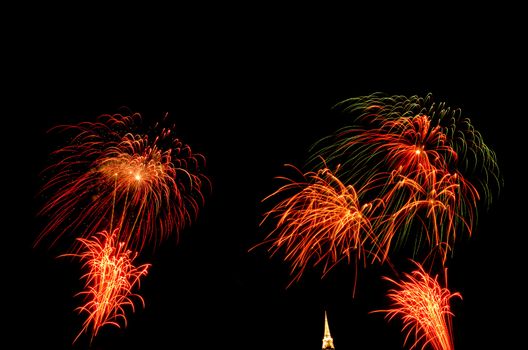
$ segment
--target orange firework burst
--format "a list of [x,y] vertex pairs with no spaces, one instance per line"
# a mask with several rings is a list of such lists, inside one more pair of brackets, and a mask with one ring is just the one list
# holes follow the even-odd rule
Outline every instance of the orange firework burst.
[[140,277],[146,275],[150,265],[146,264],[135,267],[132,263],[138,254],[126,249],[124,242],[117,242],[118,228],[111,233],[104,230],[88,239],[78,238],[82,245],[82,252],[74,255],[84,261],[84,267],[88,270],[84,276],[86,286],[86,290],[78,294],[85,296],[86,304],[76,309],[82,314],[87,314],[87,318],[84,323],[82,329],[74,341],[84,332],[91,332],[92,339],[97,335],[100,328],[105,325],[113,325],[119,327],[121,320],[126,327],[125,307],[129,307],[134,311],[134,304],[133,299],[137,299],[144,305],[142,297],[132,292],[135,287],[139,287]]
[[286,178],[282,178],[289,182],[265,199],[292,192],[291,196],[279,202],[266,215],[264,220],[271,216],[279,219],[276,226],[263,243],[271,243],[274,253],[282,248],[286,251],[284,260],[291,263],[291,272],[294,276],[292,282],[300,279],[309,262],[313,261],[314,266],[322,264],[323,268],[323,276],[342,259],[347,261],[363,259],[368,252],[365,248],[366,242],[372,239],[373,234],[369,216],[377,204],[376,202],[360,203],[360,193],[351,186],[345,186],[329,169],[325,168],[316,172],[309,172],[303,175],[304,180],[299,182]]
[[65,131],[72,132],[74,136],[69,145],[53,153],[61,159],[44,173],[51,176],[43,191],[52,194],[40,213],[51,218],[37,241],[54,232],[56,240],[66,232],[73,232],[84,238],[107,227],[120,227],[121,240],[125,240],[128,246],[140,250],[148,242],[156,243],[166,238],[173,232],[177,233],[194,220],[203,201],[202,190],[208,180],[200,171],[206,160],[202,155],[193,153],[190,147],[172,135],[171,128],[164,128],[153,137],[143,134],[137,134],[132,131],[140,117],[138,113],[130,116],[114,115],[103,115],[94,123],[81,123],[77,125],[62,127]]
[[[414,336],[415,340],[410,349],[416,348],[421,344],[422,350],[429,344],[434,350],[450,350],[454,348],[452,340],[452,324],[451,319],[453,315],[450,308],[450,300],[454,297],[461,297],[460,293],[452,293],[446,288],[441,287],[438,281],[438,275],[433,278],[426,272],[420,264],[416,263],[418,269],[409,274],[405,274],[406,280],[398,282],[386,277],[384,278],[397,286],[389,291],[388,296],[393,302],[392,309],[373,311],[386,313],[389,321],[398,316],[403,320],[403,331],[407,332],[404,343],[406,344],[410,337]],[[447,285],[447,268],[445,274],[445,280]]]

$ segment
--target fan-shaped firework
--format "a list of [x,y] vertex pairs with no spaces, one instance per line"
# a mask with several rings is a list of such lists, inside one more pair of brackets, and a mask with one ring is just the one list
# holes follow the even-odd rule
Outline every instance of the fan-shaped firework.
[[[453,314],[450,308],[450,300],[455,297],[461,298],[460,293],[452,293],[446,288],[441,287],[438,281],[438,276],[432,277],[426,273],[422,266],[416,263],[418,269],[409,274],[405,274],[405,280],[398,282],[388,278],[384,278],[397,286],[389,291],[388,296],[393,302],[392,307],[387,310],[380,310],[374,311],[386,313],[390,321],[398,315],[403,321],[403,331],[406,332],[405,343],[407,343],[410,337],[414,337],[414,342],[410,349],[418,348],[421,344],[422,350],[429,345],[436,350],[450,350],[454,349],[452,338],[452,327],[451,318]],[[447,268],[445,278],[447,284]]]
[[43,191],[50,197],[40,214],[49,216],[49,221],[38,240],[51,233],[55,234],[55,240],[67,232],[75,232],[78,236],[86,237],[107,227],[120,227],[120,240],[126,240],[129,247],[140,249],[149,241],[160,242],[173,232],[177,233],[194,219],[203,201],[202,191],[207,178],[200,173],[205,160],[202,155],[193,153],[190,147],[174,136],[170,128],[166,128],[153,137],[135,133],[133,129],[140,118],[139,113],[128,116],[116,115],[102,115],[95,124],[86,122],[59,128],[74,135],[69,145],[55,152],[52,156],[60,158],[58,162],[48,168],[46,173],[50,178]]
[[125,307],[129,307],[134,310],[134,299],[138,299],[144,306],[144,300],[132,291],[135,287],[139,287],[139,279],[146,274],[150,265],[146,264],[136,267],[133,262],[137,254],[127,250],[124,242],[116,241],[119,228],[111,232],[103,231],[87,239],[79,238],[82,245],[80,253],[74,255],[82,260],[87,271],[83,277],[86,282],[86,290],[78,294],[85,296],[86,303],[77,309],[82,314],[88,315],[81,331],[74,341],[84,332],[90,332],[92,339],[97,335],[102,326],[111,324],[120,327],[120,321],[126,326]]
[[284,248],[285,252],[284,260],[291,264],[291,272],[294,277],[292,282],[299,279],[310,262],[315,266],[322,263],[323,269],[323,275],[336,264],[343,259],[347,261],[364,259],[366,253],[365,248],[365,241],[372,241],[373,231],[369,216],[376,204],[367,202],[361,203],[359,193],[351,186],[345,186],[329,169],[325,168],[315,172],[304,173],[304,180],[299,182],[286,178],[287,183],[267,198],[289,194],[269,211],[265,218],[274,217],[278,219],[275,229],[269,234],[267,240],[263,243],[271,243],[274,252]]

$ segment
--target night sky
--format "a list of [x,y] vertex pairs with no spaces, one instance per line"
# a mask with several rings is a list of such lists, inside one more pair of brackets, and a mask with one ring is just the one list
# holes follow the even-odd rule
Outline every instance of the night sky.
[[[301,36],[296,30],[271,34],[264,30],[247,32],[242,28],[211,28],[202,35],[176,30],[155,41],[155,34],[143,35],[141,30],[115,29],[110,36],[99,26],[95,32],[88,28],[71,40],[59,35],[61,27],[34,33],[24,56],[29,59],[13,87],[15,94],[8,140],[20,173],[13,175],[18,192],[7,220],[15,220],[5,234],[13,236],[14,246],[5,247],[10,263],[3,266],[15,273],[4,281],[13,295],[3,301],[17,313],[11,316],[17,348],[69,349],[84,320],[73,311],[82,300],[73,296],[82,289],[79,262],[56,258],[68,249],[67,240],[52,248],[32,244],[46,220],[35,215],[43,199],[37,194],[44,181],[38,176],[48,163],[48,154],[66,141],[46,131],[53,126],[94,120],[99,114],[123,112],[122,107],[142,114],[146,125],[167,113],[176,124],[175,134],[208,159],[206,172],[213,184],[197,221],[176,239],[169,239],[154,251],[146,249],[137,260],[153,264],[139,291],[147,306],[128,313],[128,328],[104,327],[92,345],[92,349],[320,349],[326,309],[336,349],[402,349],[401,322],[388,322],[379,314],[368,313],[388,306],[383,275],[394,276],[387,266],[370,266],[359,271],[356,298],[352,298],[354,268],[342,263],[322,280],[318,269],[307,272],[302,280],[288,288],[289,270],[279,254],[271,258],[265,248],[247,252],[269,232],[258,225],[268,206],[260,201],[280,185],[275,177],[285,174],[283,164],[304,165],[310,145],[344,125],[338,114],[331,112],[332,106],[343,99],[378,92],[407,95],[433,93],[434,99],[462,109],[497,154],[505,185],[488,212],[482,208],[472,238],[462,235],[456,245],[454,258],[448,261],[450,290],[461,292],[463,298],[452,303],[455,349],[471,349],[477,344],[502,343],[502,348],[511,348],[522,339],[521,326],[513,317],[526,315],[525,291],[519,287],[526,277],[524,217],[527,205],[519,203],[525,194],[523,170],[526,161],[525,130],[526,120],[521,61],[514,38],[495,37],[484,31],[473,40],[469,30],[463,35],[429,38],[429,45],[387,39],[382,36],[349,43],[320,36],[315,32]],[[403,254],[396,254],[395,261],[399,270],[409,272],[412,267]],[[89,336],[82,336],[73,348],[88,349]]]

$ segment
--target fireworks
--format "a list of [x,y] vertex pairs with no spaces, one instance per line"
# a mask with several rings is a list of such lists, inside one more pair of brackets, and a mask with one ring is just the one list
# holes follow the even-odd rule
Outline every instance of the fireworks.
[[291,263],[293,281],[299,280],[309,262],[313,260],[313,266],[323,264],[323,275],[340,261],[345,260],[350,263],[351,259],[358,260],[365,257],[365,242],[372,239],[373,233],[369,215],[376,203],[361,203],[358,193],[352,186],[345,186],[328,168],[304,174],[304,181],[298,182],[284,178],[288,183],[267,198],[285,193],[293,193],[280,202],[268,212],[265,219],[271,216],[278,218],[276,227],[268,236],[274,252],[282,248],[286,251],[284,260]]
[[126,249],[125,243],[116,241],[118,228],[111,233],[104,230],[88,239],[78,238],[82,245],[82,252],[76,255],[84,262],[83,266],[87,271],[84,277],[86,286],[85,290],[79,294],[84,296],[86,303],[77,309],[82,314],[86,314],[87,316],[82,329],[74,341],[84,332],[90,331],[92,339],[97,335],[99,330],[102,326],[110,324],[119,327],[122,321],[126,327],[125,306],[134,310],[134,299],[139,300],[144,305],[142,297],[132,292],[135,287],[139,287],[139,281],[142,276],[146,275],[150,264],[144,264],[136,267],[132,264],[138,254]]
[[60,128],[75,134],[69,145],[53,153],[60,161],[48,168],[45,173],[52,176],[42,191],[52,195],[39,214],[49,216],[49,221],[38,240],[52,233],[56,240],[66,232],[73,232],[78,236],[85,237],[109,227],[120,227],[121,238],[134,249],[141,250],[147,242],[158,243],[173,233],[177,233],[194,220],[203,201],[202,189],[208,180],[200,171],[206,160],[202,155],[193,153],[190,147],[171,135],[171,129],[164,129],[153,138],[131,132],[139,118],[138,113],[131,116],[102,115],[96,123],[85,123]]
[[[324,173],[330,169],[340,169],[339,176],[331,178],[334,185],[339,183],[342,189],[354,189],[352,198],[361,199],[363,204],[343,200],[343,190],[326,192],[323,203],[313,201],[316,186],[305,184],[306,188],[288,199],[279,199],[279,204],[270,212],[279,218],[277,228],[266,238],[275,248],[286,246],[285,261],[293,263],[292,269],[297,269],[302,274],[309,256],[317,256],[320,262],[331,256],[329,267],[339,260],[338,255],[350,258],[347,252],[369,252],[375,260],[386,261],[392,251],[407,244],[412,244],[414,257],[425,247],[425,253],[436,252],[440,262],[444,265],[460,233],[471,235],[476,219],[477,203],[483,196],[489,205],[492,182],[501,183],[495,154],[485,144],[468,119],[462,117],[460,110],[447,107],[444,103],[434,104],[430,94],[426,98],[397,96],[387,97],[376,94],[344,101],[340,105],[355,118],[353,124],[318,142],[314,147],[308,164],[314,168],[308,174]],[[355,213],[355,227],[348,228],[338,214],[342,215],[348,211]],[[334,224],[347,233],[323,235],[321,227],[327,228]],[[287,190],[302,186],[294,183],[272,193],[273,197],[287,196]],[[369,217],[358,216],[363,210],[362,205],[367,205]],[[357,239],[358,226],[366,232],[361,239]],[[329,209],[332,202],[340,204],[339,211]],[[356,239],[341,240],[348,235]],[[309,208],[306,203],[316,203]],[[330,220],[327,212],[334,214]],[[324,238],[326,245],[319,244]]]
[[[450,308],[450,300],[455,297],[461,298],[460,293],[452,293],[446,288],[441,287],[438,281],[438,275],[433,278],[427,274],[421,265],[416,263],[418,269],[409,274],[405,274],[405,280],[398,282],[388,278],[384,278],[397,286],[388,292],[388,296],[393,303],[391,308],[387,310],[378,310],[374,312],[384,312],[390,321],[399,315],[403,322],[403,329],[406,333],[405,345],[413,335],[415,339],[410,349],[418,348],[422,344],[422,350],[429,344],[434,350],[450,350],[454,348],[452,340],[452,326],[451,319],[453,315]],[[444,276],[447,284],[447,268]]]
[[[463,117],[460,109],[453,109],[444,103],[434,103],[430,94],[423,98],[374,94],[344,101],[338,105],[351,117],[352,123],[316,143],[312,148],[307,165],[309,169],[301,182],[282,177],[288,183],[264,199],[276,199],[276,204],[265,215],[263,222],[273,219],[277,222],[262,244],[269,244],[272,255],[283,250],[283,260],[289,263],[293,281],[298,281],[310,263],[323,266],[323,276],[340,261],[355,262],[362,262],[390,262],[390,254],[398,248],[411,244],[414,258],[424,250],[426,258],[444,267],[459,235],[465,233],[470,236],[476,223],[478,202],[482,199],[487,206],[491,204],[493,191],[500,189],[502,183],[495,154],[485,143],[468,118]],[[429,344],[435,349],[452,349],[450,299],[461,295],[440,286],[436,278],[431,278],[417,262],[418,269],[401,282],[386,278],[397,286],[388,293],[394,304],[391,310],[382,310],[391,319],[398,315],[402,317],[407,334],[406,341],[413,334],[417,337],[411,348]]]
[[76,310],[87,316],[82,329],[74,341],[83,333],[91,333],[92,340],[104,325],[126,326],[125,308],[134,309],[134,298],[144,304],[142,297],[132,291],[139,286],[139,279],[148,273],[148,263],[135,268],[133,261],[148,242],[154,246],[173,234],[177,234],[195,219],[204,200],[202,191],[209,181],[201,172],[205,162],[204,156],[192,152],[191,148],[172,135],[172,128],[164,128],[151,134],[135,132],[140,118],[139,114],[126,115],[101,115],[95,123],[84,122],[76,125],[57,127],[72,136],[69,145],[54,152],[53,157],[60,159],[44,171],[49,180],[42,190],[47,196],[47,201],[39,214],[49,217],[49,221],[38,238],[36,244],[49,235],[54,235],[53,244],[68,232],[76,236],[72,254],[66,254],[84,261],[86,289],[79,294],[85,297],[86,303]]
[[[297,170],[301,179],[282,177],[286,183],[266,198],[266,202],[275,200],[262,222],[271,223],[271,230],[261,244],[267,244],[272,255],[280,253],[290,268],[291,283],[298,281],[310,267],[321,268],[323,277],[340,262],[356,265],[390,261],[390,255],[400,247],[412,245],[414,258],[422,252],[439,260],[443,268],[460,235],[471,235],[476,224],[478,204],[481,200],[490,205],[495,188],[501,185],[496,156],[461,111],[433,101],[430,95],[424,97],[384,96],[377,94],[346,100],[340,104],[352,123],[314,145],[306,169]],[[58,127],[69,139],[68,145],[51,154],[57,161],[43,172],[47,182],[42,191],[47,200],[39,214],[49,219],[36,242],[51,239],[52,244],[70,237],[72,256],[80,259],[86,272],[83,277],[87,288],[79,294],[85,298],[85,303],[77,309],[86,319],[76,339],[86,332],[94,339],[104,325],[126,326],[126,311],[145,301],[137,293],[141,277],[146,275],[150,264],[135,266],[135,258],[148,246],[155,247],[173,235],[177,236],[195,220],[204,201],[204,192],[210,181],[202,174],[206,159],[173,135],[173,127],[141,132],[139,114],[126,115],[102,115],[96,122]],[[413,348],[430,343],[435,349],[452,349],[450,298],[461,296],[442,287],[417,264],[418,268],[401,282],[386,278],[397,286],[388,293],[394,304],[391,310],[382,310],[390,320],[401,315],[408,338],[415,334]]]
[[480,196],[473,187],[457,174],[446,173],[432,169],[419,177],[407,176],[398,171],[394,173],[389,182],[391,188],[383,196],[382,200],[385,205],[384,213],[381,217],[380,229],[377,235],[377,248],[382,260],[386,260],[392,245],[392,240],[396,240],[396,246],[403,245],[409,237],[414,237],[415,254],[420,245],[427,245],[433,250],[437,248],[443,264],[446,260],[447,254],[454,244],[457,232],[465,230],[471,234],[474,220],[474,205]]
[[[305,174],[309,181],[291,181],[266,198],[279,198],[278,203],[265,216],[278,219],[275,229],[268,235],[264,243],[271,243],[273,253],[284,247],[285,261],[291,263],[292,274],[297,271],[294,279],[298,280],[311,259],[323,264],[325,273],[340,260],[345,259],[350,263],[352,250],[360,257],[367,251],[375,260],[386,261],[391,250],[412,242],[415,256],[423,248],[428,248],[425,253],[436,251],[444,265],[461,231],[471,235],[476,220],[477,203],[482,197],[490,204],[492,183],[501,184],[495,153],[485,145],[480,135],[458,109],[452,109],[443,103],[434,103],[430,94],[426,98],[397,96],[387,97],[376,94],[346,100],[340,104],[354,119],[354,124],[341,129],[334,135],[324,138],[313,147],[309,163],[313,169]],[[338,177],[328,169],[340,169]]]
[[324,138],[313,147],[312,164],[321,157],[325,159],[325,164],[342,164],[343,168],[342,181],[359,185],[382,173],[389,174],[394,171],[401,171],[404,175],[418,177],[433,170],[469,176],[484,195],[488,205],[492,199],[492,183],[501,184],[495,153],[485,144],[480,134],[473,126],[468,118],[463,117],[461,109],[453,109],[442,102],[438,103],[433,102],[431,93],[424,98],[416,96],[384,96],[380,94],[374,94],[342,101],[338,106],[344,109],[354,120],[353,125],[342,128],[334,135]]

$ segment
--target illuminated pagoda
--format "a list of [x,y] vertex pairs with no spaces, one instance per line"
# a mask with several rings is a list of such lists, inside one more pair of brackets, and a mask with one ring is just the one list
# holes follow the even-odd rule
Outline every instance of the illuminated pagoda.
[[322,343],[322,350],[334,350],[333,338],[331,336],[327,318],[326,310],[325,312],[325,318],[324,335]]

